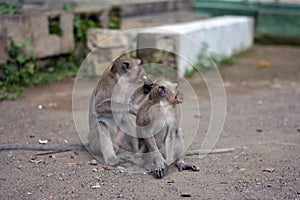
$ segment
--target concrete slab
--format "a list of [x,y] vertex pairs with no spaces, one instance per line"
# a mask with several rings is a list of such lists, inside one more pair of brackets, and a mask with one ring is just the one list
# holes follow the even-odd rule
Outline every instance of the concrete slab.
[[138,49],[153,48],[169,51],[176,54],[177,56],[176,62],[178,71],[180,75],[184,75],[185,71],[191,69],[197,62],[203,43],[208,44],[208,52],[212,52],[226,56],[230,56],[241,52],[252,46],[254,35],[254,23],[253,19],[249,17],[227,16],[219,17],[178,24],[160,26],[153,28],[149,28],[138,33]]

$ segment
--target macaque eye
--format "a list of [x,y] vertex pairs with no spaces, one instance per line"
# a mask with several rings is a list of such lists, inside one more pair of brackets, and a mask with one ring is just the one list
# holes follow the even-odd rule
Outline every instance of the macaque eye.
[[163,86],[159,86],[158,88],[158,92],[160,96],[165,97],[166,95],[165,87]]
[[122,67],[123,71],[128,72],[130,68],[129,69],[130,65],[129,62],[125,61],[122,63]]

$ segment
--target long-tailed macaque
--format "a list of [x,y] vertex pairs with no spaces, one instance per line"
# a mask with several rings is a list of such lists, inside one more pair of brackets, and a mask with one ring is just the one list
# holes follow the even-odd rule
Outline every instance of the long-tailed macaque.
[[99,159],[103,158],[105,163],[109,165],[116,165],[120,163],[120,159],[117,157],[115,149],[117,151],[121,139],[128,138],[131,143],[133,151],[137,151],[137,139],[129,133],[125,136],[124,130],[119,129],[123,126],[125,126],[125,132],[132,130],[132,135],[135,131],[134,123],[133,125],[129,120],[128,113],[136,115],[138,110],[138,105],[143,99],[149,91],[149,86],[151,89],[151,83],[147,82],[143,85],[145,73],[144,69],[140,68],[141,60],[135,58],[127,54],[123,54],[113,62],[109,70],[106,70],[100,79],[91,97],[89,113],[89,123],[90,131],[88,137],[88,150]]
[[149,94],[148,98],[141,106],[138,112],[136,120],[137,132],[138,137],[145,143],[146,149],[146,162],[150,163],[152,167],[150,171],[155,177],[160,178],[165,175],[168,167],[175,162],[175,164],[180,171],[183,170],[199,171],[199,166],[192,164],[187,164],[183,161],[185,146],[182,131],[178,126],[176,109],[175,106],[183,102],[183,94],[177,89],[177,84],[164,80],[162,80],[155,84]]
[[[108,165],[115,165],[119,164],[120,159],[117,158],[115,150],[128,146],[130,147],[132,152],[138,152],[138,139],[132,135],[135,131],[135,118],[134,120],[134,124],[130,123],[128,115],[130,113],[136,115],[139,105],[149,92],[151,90],[153,83],[151,79],[144,80],[145,72],[140,66],[141,60],[133,57],[126,53],[124,53],[114,61],[108,69],[104,72],[91,96],[89,111],[89,123],[90,131],[88,135],[88,144],[49,144],[45,145],[41,144],[0,144],[0,150],[30,150],[57,151],[82,150],[86,147],[92,154]],[[123,130],[128,131],[132,130],[132,134],[126,134]]]

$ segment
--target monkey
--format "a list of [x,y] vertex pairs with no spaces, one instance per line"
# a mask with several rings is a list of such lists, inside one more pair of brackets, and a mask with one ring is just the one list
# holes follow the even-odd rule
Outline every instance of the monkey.
[[117,157],[116,152],[123,138],[129,140],[133,151],[134,152],[138,151],[138,141],[134,136],[126,134],[120,129],[123,125],[126,130],[124,131],[135,131],[134,125],[129,121],[128,114],[136,115],[138,111],[138,105],[143,99],[147,95],[145,91],[148,90],[151,84],[147,83],[143,85],[145,73],[144,69],[141,66],[141,60],[133,57],[126,53],[124,53],[113,62],[110,68],[103,73],[91,97],[89,111],[89,124],[90,130],[88,136],[88,142],[87,149],[95,156],[106,164],[113,166],[120,164],[121,160]]
[[[138,138],[131,135],[129,135],[124,132],[119,128],[118,132],[115,137],[113,141],[113,145],[116,152],[116,153],[119,151],[120,147],[129,147],[132,149],[126,149],[134,153],[137,153],[141,151],[143,151],[139,149],[138,140]],[[153,80],[152,79],[148,79],[145,75],[145,80],[144,85],[139,87],[135,90],[133,95],[130,98],[130,103],[134,105],[140,105],[140,104],[145,98],[152,88],[153,84]],[[120,126],[120,127],[124,127],[128,121],[128,120],[121,119]],[[135,130],[131,130],[131,132],[135,132]],[[146,95],[140,95],[144,93]],[[136,127],[131,127],[134,128]]]
[[[90,130],[88,134],[88,144],[22,144],[0,144],[0,150],[52,150],[56,151],[81,150],[87,148],[88,151],[101,160],[102,156],[104,158],[103,163],[114,166],[118,164],[120,160],[117,157],[113,146],[121,145],[123,147],[123,140],[127,141],[132,148],[133,152],[137,152],[138,144],[136,139],[130,135],[123,133],[119,126],[131,125],[131,123],[126,122],[127,118],[123,119],[122,117],[130,113],[136,116],[138,108],[138,104],[144,99],[151,89],[152,85],[152,79],[145,79],[145,72],[143,68],[141,68],[141,60],[134,57],[126,53],[123,53],[112,63],[102,75],[90,98],[89,113],[89,124]],[[123,92],[119,97],[123,98],[123,102],[118,102],[118,95],[112,98],[115,87],[122,91],[127,91],[125,99],[122,96]],[[113,114],[121,116],[121,121],[117,124],[113,115]]]
[[145,143],[147,156],[145,161],[152,165],[150,172],[152,174],[157,178],[161,178],[165,176],[167,169],[171,164],[175,163],[175,165],[178,169],[180,171],[184,170],[199,171],[199,167],[197,165],[185,163],[183,159],[185,148],[182,130],[178,126],[177,115],[175,105],[183,103],[183,94],[178,89],[178,83],[172,83],[166,80],[161,80],[157,83],[155,83],[149,94],[148,99],[144,101],[137,113],[136,122],[137,136]]

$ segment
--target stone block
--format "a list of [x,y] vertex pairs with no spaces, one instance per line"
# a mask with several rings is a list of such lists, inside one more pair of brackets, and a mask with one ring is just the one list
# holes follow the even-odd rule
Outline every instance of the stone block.
[[[155,49],[161,49],[172,52],[177,56],[174,63],[177,67],[178,73],[182,76],[186,71],[191,69],[197,62],[204,42],[208,45],[208,51],[209,53],[213,52],[225,56],[231,56],[243,51],[252,46],[254,35],[254,22],[252,18],[248,17],[226,16],[218,17],[190,22],[170,25],[160,26],[153,28],[146,29],[140,32],[138,36],[138,49],[150,48]],[[149,60],[155,60],[155,58],[146,58]]]
[[100,29],[89,29],[87,36],[87,48],[91,51],[86,59],[87,63],[87,67],[91,69],[86,71],[93,74],[85,74],[88,75],[101,75],[113,60],[120,56],[120,54],[126,51],[130,51],[130,49],[136,49],[136,40],[137,32],[133,32],[127,33],[120,30]]
[[60,13],[58,17],[59,17],[59,25],[62,31],[62,36],[53,35],[49,33],[49,25],[48,16],[44,14],[32,14],[0,15],[0,36],[1,40],[0,53],[0,63],[5,63],[7,56],[5,50],[5,46],[8,46],[12,40],[17,41],[23,41],[27,37],[31,37],[31,42],[34,48],[33,56],[36,58],[43,58],[72,52],[75,48],[73,32],[73,13]]

